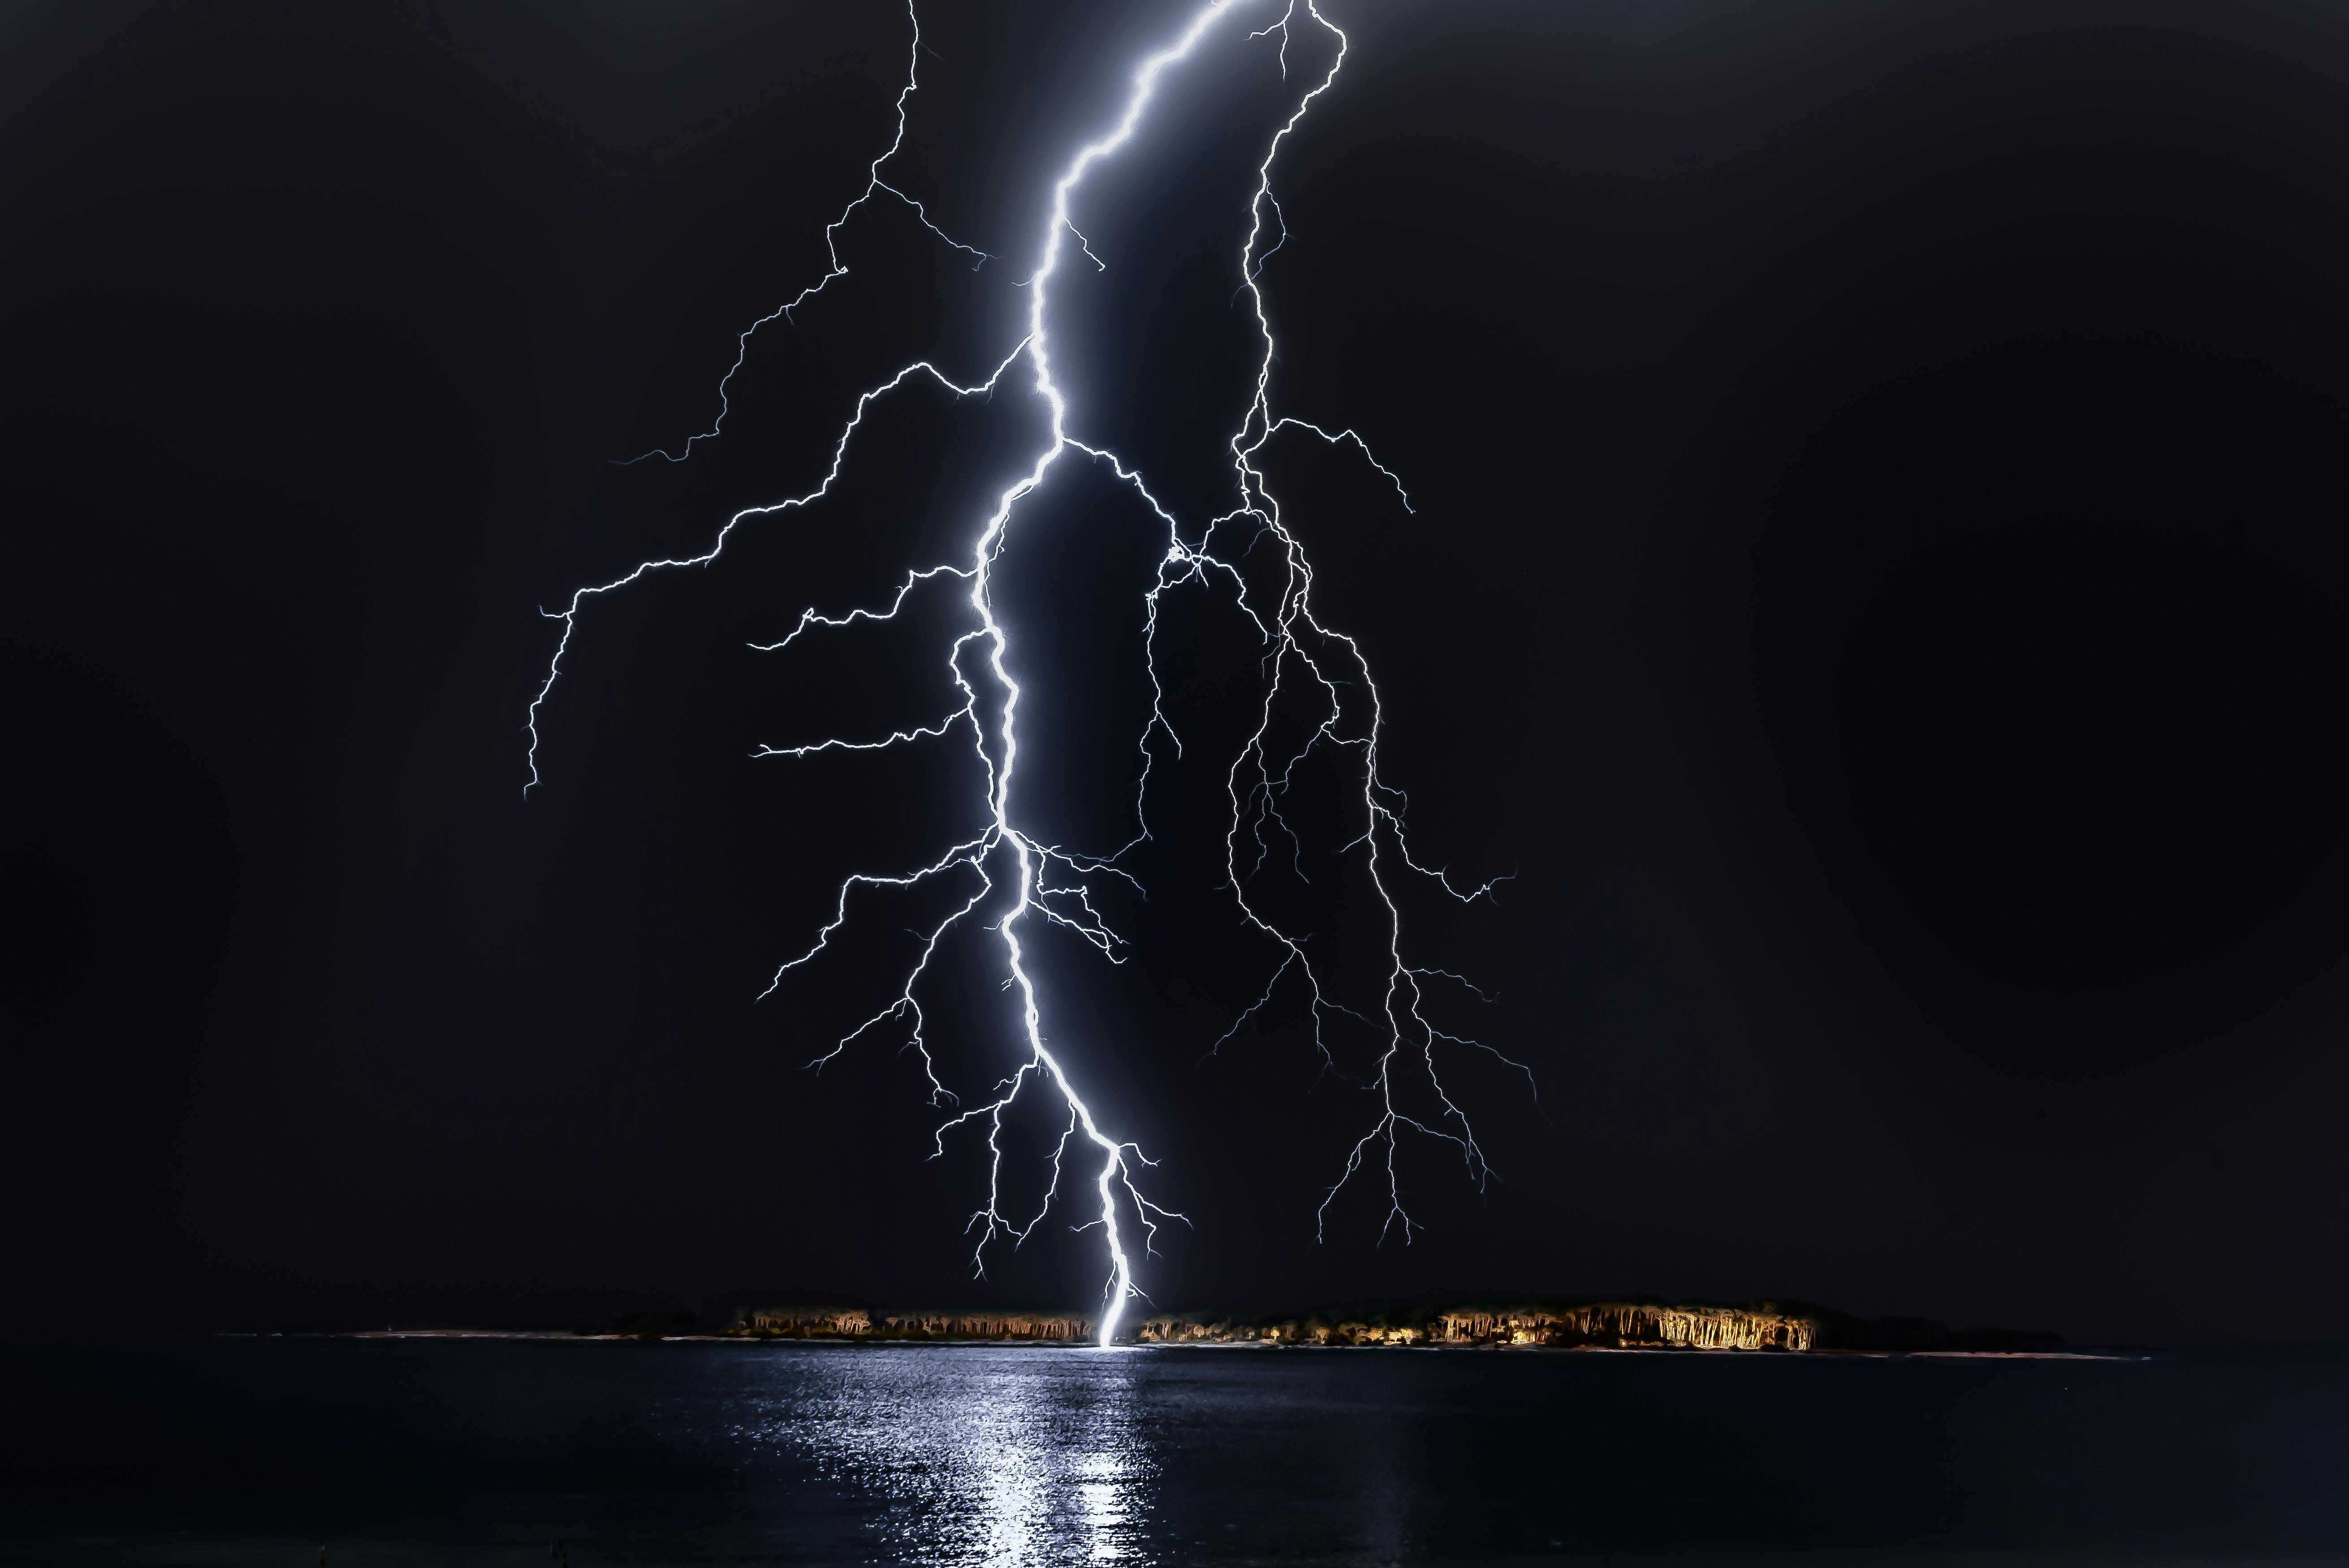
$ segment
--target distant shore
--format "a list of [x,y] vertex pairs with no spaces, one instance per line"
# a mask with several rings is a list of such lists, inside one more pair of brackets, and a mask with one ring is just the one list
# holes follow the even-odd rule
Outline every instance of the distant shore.
[[[1771,1303],[1734,1305],[1620,1301],[1470,1306],[1347,1315],[1264,1317],[1162,1314],[1127,1321],[1116,1334],[1120,1346],[1454,1350],[1484,1349],[2036,1359],[2108,1359],[2063,1348],[2058,1335],[2006,1330],[1959,1331],[1917,1319],[1861,1319],[1811,1305]],[[574,1329],[387,1328],[347,1332],[354,1338],[760,1344],[781,1341],[841,1345],[1021,1345],[1084,1348],[1098,1339],[1098,1320],[1084,1314],[792,1307],[745,1309],[728,1314],[638,1313],[597,1326]]]
[[[581,1344],[691,1344],[757,1346],[771,1345],[777,1336],[702,1334],[652,1335],[555,1330],[438,1329],[338,1330],[326,1337],[373,1340],[510,1341]],[[1429,1345],[1411,1346],[1302,1344],[1284,1347],[1238,1341],[1193,1341],[1189,1342],[1121,1342],[1115,1349],[1225,1350],[1413,1350],[1440,1353],[1475,1350],[1543,1354],[1563,1353],[1630,1355],[1735,1355],[1739,1352],[1672,1345],[1579,1346]],[[1902,1358],[2084,1361],[2137,1360],[2142,1356],[2108,1352],[2047,1350],[1888,1350],[1824,1349],[1792,1353],[1816,1358]],[[810,1336],[790,1342],[837,1348],[944,1348],[1022,1345],[1043,1349],[1087,1350],[1100,1348],[1089,1342],[997,1339],[861,1340],[836,1336]]]

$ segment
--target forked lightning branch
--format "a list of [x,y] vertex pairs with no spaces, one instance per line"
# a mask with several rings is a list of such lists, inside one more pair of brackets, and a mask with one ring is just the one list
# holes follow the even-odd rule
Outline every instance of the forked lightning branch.
[[[1280,148],[1340,76],[1349,40],[1311,0],[1215,0],[1135,70],[1116,122],[1076,151],[1055,178],[1029,294],[1026,333],[980,380],[960,382],[924,359],[861,393],[839,433],[827,472],[810,492],[734,514],[699,556],[645,562],[612,581],[577,590],[559,614],[560,639],[528,713],[530,787],[537,785],[538,720],[592,603],[654,574],[714,565],[736,530],[820,506],[834,488],[868,410],[911,382],[926,380],[967,398],[1025,379],[1049,414],[1049,440],[972,531],[968,556],[916,566],[885,601],[831,613],[810,607],[767,650],[895,618],[918,587],[952,577],[967,589],[967,623],[941,651],[960,704],[934,721],[872,740],[832,739],[760,750],[759,755],[807,760],[827,753],[967,744],[977,753],[985,796],[974,833],[920,865],[853,874],[806,949],[781,963],[768,989],[808,981],[835,937],[873,901],[956,877],[974,890],[926,929],[900,985],[815,1064],[874,1036],[892,1036],[920,1054],[937,1106],[951,1112],[935,1131],[938,1153],[951,1134],[984,1137],[988,1187],[970,1222],[979,1270],[997,1241],[1023,1242],[1055,1208],[1071,1160],[1087,1173],[1108,1262],[1100,1338],[1110,1345],[1134,1285],[1134,1237],[1122,1222],[1120,1195],[1146,1254],[1172,1213],[1144,1190],[1151,1161],[1086,1099],[1081,1068],[1048,1045],[1046,1005],[1022,942],[1033,921],[1069,931],[1115,961],[1122,943],[1093,902],[1102,878],[1134,879],[1120,862],[1148,833],[1114,853],[1078,854],[1042,839],[1021,815],[1020,685],[1009,670],[993,576],[1023,503],[1065,458],[1104,466],[1165,529],[1166,547],[1147,597],[1141,659],[1154,697],[1141,743],[1136,813],[1146,807],[1153,742],[1181,746],[1164,710],[1156,644],[1162,601],[1175,589],[1226,586],[1261,649],[1250,732],[1228,765],[1225,870],[1242,920],[1268,945],[1268,979],[1239,1022],[1298,1004],[1323,1062],[1335,1064],[1323,1032],[1334,1013],[1371,1023],[1381,1043],[1367,1081],[1378,1107],[1320,1200],[1317,1230],[1340,1192],[1358,1178],[1384,1180],[1382,1236],[1414,1232],[1396,1157],[1407,1134],[1450,1146],[1480,1187],[1490,1172],[1473,1127],[1439,1074],[1439,1059],[1457,1051],[1498,1052],[1429,1021],[1429,988],[1467,982],[1409,959],[1395,877],[1419,877],[1463,903],[1488,895],[1493,884],[1461,888],[1412,855],[1399,792],[1382,777],[1383,698],[1359,644],[1316,612],[1313,571],[1259,461],[1277,438],[1317,440],[1350,450],[1402,495],[1402,485],[1356,434],[1273,413],[1269,393],[1277,346],[1260,277],[1264,262],[1288,237],[1271,182]],[[1295,30],[1317,28],[1332,50],[1326,71],[1303,88],[1257,163],[1235,279],[1260,339],[1251,400],[1228,441],[1233,504],[1219,516],[1176,517],[1133,465],[1083,436],[1084,421],[1053,377],[1053,283],[1071,253],[1099,264],[1072,221],[1071,202],[1092,175],[1145,130],[1159,88],[1216,29],[1254,23],[1247,38],[1278,51],[1284,81]],[[1335,840],[1359,859],[1384,928],[1375,1012],[1340,1002],[1309,952],[1309,933],[1250,895],[1268,835],[1297,836],[1282,808],[1300,766],[1318,752],[1341,757],[1357,787]],[[992,937],[1021,1019],[1016,1064],[982,1102],[965,1106],[946,1088],[926,1036],[925,996],[940,947],[966,927]],[[1066,1112],[1041,1205],[1031,1213],[1007,1212],[1002,1177],[1006,1117],[1023,1095],[1056,1096]],[[823,278],[740,335],[737,371],[758,328],[811,301],[844,271],[836,240],[859,207],[881,199],[904,202],[937,240],[978,258],[883,174],[905,141],[906,103],[918,88],[919,26],[891,142],[870,167],[867,185],[826,229],[833,264]],[[728,409],[721,382],[719,421],[667,460],[719,433]],[[1418,1093],[1401,1093],[1407,1067]]]

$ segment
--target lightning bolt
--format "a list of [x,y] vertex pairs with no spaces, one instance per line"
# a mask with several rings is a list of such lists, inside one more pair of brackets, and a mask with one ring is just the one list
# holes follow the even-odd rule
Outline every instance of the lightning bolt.
[[818,279],[738,335],[736,358],[718,385],[719,410],[708,431],[690,435],[676,453],[658,447],[626,461],[630,465],[657,456],[673,463],[686,461],[698,442],[717,439],[730,410],[728,390],[747,358],[752,337],[777,319],[786,319],[850,270],[838,254],[839,234],[857,211],[881,195],[892,196],[912,211],[919,223],[950,247],[973,258],[974,270],[991,258],[984,252],[954,239],[930,219],[925,204],[884,180],[881,170],[901,151],[906,132],[908,102],[918,87],[918,68],[922,43],[918,16],[908,0],[907,12],[912,33],[906,79],[896,99],[895,134],[888,147],[868,165],[868,183],[825,228],[825,238],[829,266]]
[[[1073,153],[1053,182],[1023,337],[982,380],[963,385],[924,359],[861,393],[818,483],[805,493],[734,513],[701,555],[644,562],[613,581],[576,590],[556,618],[563,631],[527,713],[529,789],[537,785],[538,722],[585,607],[656,573],[712,566],[742,524],[816,505],[835,488],[853,441],[874,402],[925,379],[958,399],[988,395],[1024,361],[1049,417],[1049,440],[980,524],[967,557],[912,569],[886,603],[831,614],[806,608],[787,636],[752,648],[780,654],[804,635],[894,620],[920,589],[948,577],[963,585],[971,624],[945,648],[945,664],[961,702],[935,721],[870,740],[838,738],[755,751],[761,758],[880,751],[964,736],[974,749],[986,784],[982,826],[910,872],[851,874],[809,947],[780,965],[762,997],[825,954],[860,894],[901,893],[957,878],[968,893],[928,927],[895,994],[809,1064],[819,1070],[867,1034],[894,1025],[923,1062],[935,1107],[957,1107],[934,1130],[934,1158],[956,1129],[983,1127],[989,1157],[987,1197],[968,1222],[979,1273],[996,1240],[1022,1244],[1054,1206],[1071,1143],[1093,1149],[1098,1217],[1109,1262],[1099,1338],[1108,1346],[1137,1287],[1118,1199],[1123,1192],[1151,1254],[1161,1221],[1188,1220],[1146,1197],[1141,1174],[1154,1165],[1135,1144],[1104,1130],[1062,1059],[1050,1048],[1021,933],[1030,916],[1070,931],[1117,963],[1123,942],[1093,907],[1092,878],[1118,877],[1139,888],[1119,860],[1150,836],[1146,815],[1155,743],[1182,747],[1166,713],[1156,647],[1161,607],[1173,589],[1224,584],[1261,643],[1262,692],[1252,732],[1228,767],[1225,875],[1242,919],[1278,956],[1263,990],[1211,1052],[1268,1006],[1283,984],[1300,988],[1324,1072],[1339,1071],[1325,1031],[1336,1014],[1370,1025],[1380,1042],[1371,1071],[1359,1080],[1380,1106],[1316,1210],[1319,1238],[1338,1194],[1371,1168],[1382,1171],[1387,1208],[1379,1235],[1415,1233],[1396,1158],[1407,1135],[1451,1147],[1480,1189],[1493,1174],[1474,1129],[1438,1074],[1439,1049],[1484,1051],[1532,1079],[1525,1065],[1429,1021],[1428,987],[1438,982],[1478,992],[1460,976],[1408,961],[1396,874],[1425,879],[1462,904],[1491,897],[1495,881],[1464,888],[1413,857],[1404,827],[1404,795],[1381,774],[1384,701],[1359,641],[1324,622],[1313,605],[1313,571],[1261,464],[1276,438],[1297,435],[1355,452],[1411,506],[1403,486],[1358,433],[1273,414],[1270,390],[1277,340],[1261,282],[1264,264],[1288,240],[1271,175],[1280,150],[1343,68],[1349,39],[1310,0],[1291,0],[1250,39],[1277,37],[1284,81],[1295,28],[1315,26],[1332,45],[1328,66],[1274,133],[1257,167],[1237,269],[1261,344],[1250,403],[1228,442],[1236,504],[1191,533],[1115,452],[1071,434],[1070,400],[1053,376],[1050,297],[1069,242],[1095,267],[1104,267],[1072,219],[1071,200],[1092,172],[1134,140],[1165,77],[1233,13],[1257,9],[1266,0],[1208,0],[1171,41],[1139,63],[1116,122]],[[1015,808],[1021,688],[1006,663],[1009,639],[996,610],[992,577],[1019,505],[1070,453],[1103,467],[1165,526],[1167,545],[1146,597],[1142,655],[1153,692],[1135,794],[1137,835],[1117,853],[1094,857],[1047,843],[1022,826]],[[1358,854],[1383,919],[1382,981],[1375,1015],[1340,1002],[1308,952],[1308,935],[1272,916],[1253,890],[1276,836],[1288,837],[1299,877],[1302,840],[1281,809],[1308,759],[1321,751],[1350,756],[1357,791],[1347,855]],[[920,992],[941,943],[993,903],[1006,988],[1018,992],[1025,1057],[983,1102],[965,1107],[944,1085],[927,1043]],[[1002,1181],[1004,1117],[1030,1086],[1058,1095],[1067,1113],[1042,1204],[1024,1219],[1005,1213]],[[907,102],[918,87],[919,26],[909,6],[916,41],[890,147],[869,166],[867,186],[826,229],[831,265],[823,277],[741,334],[730,382],[760,327],[807,303],[845,271],[836,239],[859,207],[885,193],[905,202],[942,242],[986,261],[932,223],[925,208],[881,176],[905,141]],[[1306,738],[1288,749],[1273,738],[1301,707]],[[666,459],[681,461],[724,423],[725,381],[718,421]]]

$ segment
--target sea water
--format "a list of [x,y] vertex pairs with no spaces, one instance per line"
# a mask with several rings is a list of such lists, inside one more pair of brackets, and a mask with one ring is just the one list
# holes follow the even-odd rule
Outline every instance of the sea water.
[[2349,1356],[2275,1353],[2072,1361],[1468,1351],[882,1345],[284,1339],[193,1346],[0,1353],[0,1563],[311,1565],[505,1563],[1083,1564],[2349,1562]]

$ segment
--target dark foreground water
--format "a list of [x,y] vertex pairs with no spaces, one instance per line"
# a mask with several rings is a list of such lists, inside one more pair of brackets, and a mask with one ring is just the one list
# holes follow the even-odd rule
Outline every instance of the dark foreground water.
[[280,1340],[150,1350],[0,1353],[0,1563],[312,1564],[323,1542],[332,1565],[545,1563],[555,1536],[579,1568],[624,1563],[1288,1563],[2349,1562],[2349,1359],[2338,1355],[2196,1357],[2117,1362],[1810,1359],[1775,1356],[1161,1349],[1115,1353],[1027,1348]]

